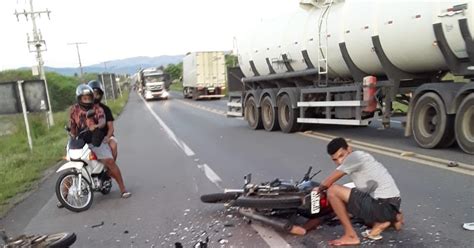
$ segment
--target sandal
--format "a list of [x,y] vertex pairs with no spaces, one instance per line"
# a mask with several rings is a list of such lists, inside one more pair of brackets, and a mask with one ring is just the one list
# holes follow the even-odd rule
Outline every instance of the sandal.
[[361,235],[362,237],[377,241],[377,240],[381,240],[383,237],[380,235],[372,235],[370,234],[371,230],[369,229],[368,229],[361,233]]
[[125,199],[131,197],[132,194],[129,192],[124,192],[121,194],[121,198]]

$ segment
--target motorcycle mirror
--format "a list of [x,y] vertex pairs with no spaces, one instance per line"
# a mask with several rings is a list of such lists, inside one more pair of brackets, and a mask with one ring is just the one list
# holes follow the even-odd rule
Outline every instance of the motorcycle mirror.
[[315,177],[317,175],[323,171],[321,170],[319,170],[319,171],[313,174],[310,178],[311,179]]
[[88,118],[90,118],[94,116],[95,114],[95,110],[93,109],[91,109],[87,111],[86,116]]
[[244,181],[245,185],[249,184],[251,181],[251,174],[250,173],[245,176],[244,177]]

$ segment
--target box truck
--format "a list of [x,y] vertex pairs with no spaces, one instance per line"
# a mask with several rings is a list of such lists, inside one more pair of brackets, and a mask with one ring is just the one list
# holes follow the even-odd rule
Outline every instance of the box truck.
[[[257,24],[247,34],[236,38],[240,71],[232,73],[233,81],[238,84],[229,95],[228,116],[243,116],[251,129],[263,128],[268,131],[280,130],[287,133],[298,131],[303,123],[320,124],[366,126],[375,118],[381,117],[384,128],[390,127],[391,117],[395,114],[391,103],[395,101],[409,105],[406,117],[405,136],[413,136],[418,145],[425,148],[449,147],[456,142],[465,153],[474,154],[474,43],[472,35],[474,31],[474,0],[434,0],[390,1],[368,0],[300,0],[300,8],[294,14]],[[463,77],[467,82],[457,83],[448,79],[451,75]]]
[[225,56],[224,52],[194,52],[186,55],[183,60],[183,96],[186,98],[191,98],[195,100],[206,98],[215,98],[219,99],[225,96],[223,93],[226,87],[226,73]]

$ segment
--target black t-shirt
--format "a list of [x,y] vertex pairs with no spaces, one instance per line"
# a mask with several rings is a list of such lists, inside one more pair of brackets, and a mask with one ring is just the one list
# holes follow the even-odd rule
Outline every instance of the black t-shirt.
[[[114,121],[114,118],[111,109],[106,105],[102,103],[99,103],[100,107],[102,107],[104,111],[106,120],[107,123],[111,121]],[[106,124],[104,128],[102,128],[104,135],[107,135],[108,131],[108,125]]]

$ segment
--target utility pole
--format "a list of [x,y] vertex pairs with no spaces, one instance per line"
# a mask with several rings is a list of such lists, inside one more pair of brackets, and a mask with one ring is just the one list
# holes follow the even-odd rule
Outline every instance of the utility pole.
[[44,67],[44,62],[42,56],[42,52],[47,51],[46,42],[42,38],[41,31],[38,31],[36,23],[36,17],[40,17],[42,14],[46,14],[50,20],[50,15],[51,11],[47,9],[43,11],[34,11],[33,4],[33,0],[29,0],[30,7],[30,11],[17,12],[16,9],[14,14],[19,22],[19,15],[24,15],[27,21],[30,16],[33,26],[33,40],[31,40],[29,34],[27,34],[27,38],[28,46],[30,53],[36,53],[36,58],[38,63],[38,67],[40,75],[40,79],[44,80],[46,88],[46,92],[49,109],[48,114],[49,125],[54,125],[54,121],[48,86],[45,74]]
[[81,75],[80,73],[81,80],[83,77],[83,71],[81,59],[80,54],[79,45],[84,45],[88,43],[85,42],[76,42],[72,43],[68,43],[68,45],[75,45],[76,47],[79,63],[80,71]]

